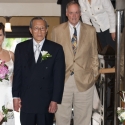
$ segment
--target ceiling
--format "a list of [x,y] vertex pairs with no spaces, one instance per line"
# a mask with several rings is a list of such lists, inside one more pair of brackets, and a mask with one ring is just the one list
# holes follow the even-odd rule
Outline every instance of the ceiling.
[[58,1],[56,0],[0,0],[0,3],[56,3]]

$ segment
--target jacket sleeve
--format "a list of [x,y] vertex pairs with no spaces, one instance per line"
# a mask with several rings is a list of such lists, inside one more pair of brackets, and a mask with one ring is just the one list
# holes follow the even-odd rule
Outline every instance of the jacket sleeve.
[[91,48],[92,52],[92,63],[91,68],[93,69],[95,80],[98,78],[99,72],[99,63],[98,56],[97,45],[97,41],[96,32],[94,28],[94,39],[92,43],[92,50]]
[[116,23],[115,12],[112,4],[110,0],[101,0],[102,2],[103,8],[104,8],[108,15],[110,26],[110,30],[109,28],[110,33],[116,32],[115,31],[115,27]]
[[64,54],[62,46],[60,46],[57,52],[57,54],[55,60],[54,66],[53,70],[54,68],[53,72],[54,80],[54,85],[53,92],[52,101],[54,101],[58,103],[59,105],[61,103],[62,99],[64,86],[65,76],[65,61]]
[[85,11],[84,7],[85,8],[82,0],[78,0],[81,8],[81,14],[82,22],[88,24],[88,25],[92,25],[92,23],[90,21],[90,17],[83,11]]
[[15,51],[15,55],[14,68],[13,84],[12,85],[12,93],[13,97],[20,97],[20,93],[21,83],[21,65],[20,54],[19,47],[17,44]]

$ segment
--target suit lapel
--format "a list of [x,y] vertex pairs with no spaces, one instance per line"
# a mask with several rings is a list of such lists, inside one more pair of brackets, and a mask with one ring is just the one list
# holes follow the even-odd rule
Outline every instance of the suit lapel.
[[[41,49],[41,51],[47,51],[47,40],[45,39],[44,43]],[[42,55],[40,51],[40,55],[39,55],[37,63],[43,63],[42,59]]]
[[31,40],[28,45],[28,50],[27,48],[28,54],[28,63],[29,69],[32,69],[35,63],[34,53],[33,48],[33,40]]
[[77,49],[76,55],[75,56],[75,60],[79,55],[80,49],[83,49],[84,42],[86,39],[86,35],[87,33],[86,28],[83,23],[79,22],[81,23],[80,30],[79,43]]
[[[66,46],[68,46],[69,49],[73,57],[75,55],[73,54],[73,50],[72,50],[72,43],[71,43],[71,38],[70,38],[70,30],[69,30],[69,25],[68,25],[68,22],[66,24],[64,28],[64,32],[63,32],[64,34],[63,34],[64,42],[66,43]],[[65,42],[66,41],[66,42]]]

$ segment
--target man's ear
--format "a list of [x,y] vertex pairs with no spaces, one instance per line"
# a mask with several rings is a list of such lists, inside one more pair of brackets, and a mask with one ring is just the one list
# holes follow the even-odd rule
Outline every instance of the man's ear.
[[32,34],[32,30],[33,29],[29,28],[30,33]]
[[48,31],[48,27],[46,30],[46,34]]

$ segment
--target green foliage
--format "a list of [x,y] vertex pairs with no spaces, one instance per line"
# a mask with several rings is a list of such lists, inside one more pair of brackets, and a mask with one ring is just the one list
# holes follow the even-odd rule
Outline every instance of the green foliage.
[[3,44],[4,49],[6,49],[14,52],[15,48],[18,43],[23,42],[29,39],[30,38],[6,38]]

